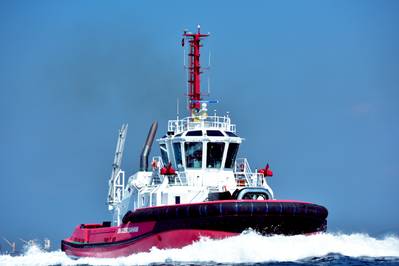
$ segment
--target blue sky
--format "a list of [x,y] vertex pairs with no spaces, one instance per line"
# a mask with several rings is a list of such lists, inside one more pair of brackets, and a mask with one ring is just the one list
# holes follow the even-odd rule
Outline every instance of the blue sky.
[[0,1],[0,122],[0,204],[2,211],[0,222],[0,235],[16,240],[20,237],[28,239],[50,237],[54,244],[71,233],[75,225],[86,222],[99,222],[110,219],[105,203],[118,129],[125,122],[130,123],[122,168],[130,175],[138,169],[139,154],[151,123],[154,119],[160,122],[158,136],[166,131],[167,119],[175,119],[176,97],[184,102],[185,78],[180,40],[183,29],[194,30],[199,22],[203,31],[212,33],[205,44],[204,57],[211,51],[212,61],[210,76],[213,97],[222,103],[209,107],[221,113],[230,112],[240,135],[246,139],[239,154],[248,158],[254,168],[263,166],[269,161],[275,175],[269,179],[277,198],[305,200],[325,205],[330,210],[329,227],[332,232],[367,232],[374,235],[399,232],[399,192],[399,40],[399,3],[395,1],[247,1],[243,2],[219,1],[183,2],[157,1]]

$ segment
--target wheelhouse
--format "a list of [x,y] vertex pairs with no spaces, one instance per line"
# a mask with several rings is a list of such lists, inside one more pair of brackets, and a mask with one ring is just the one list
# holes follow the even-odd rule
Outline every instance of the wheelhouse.
[[204,129],[186,130],[175,135],[173,134],[169,134],[158,140],[160,147],[162,160],[164,164],[171,163],[175,169],[180,171],[201,169],[218,170],[233,170],[234,165],[238,152],[239,146],[242,140],[235,132],[227,131],[213,128],[202,128]]

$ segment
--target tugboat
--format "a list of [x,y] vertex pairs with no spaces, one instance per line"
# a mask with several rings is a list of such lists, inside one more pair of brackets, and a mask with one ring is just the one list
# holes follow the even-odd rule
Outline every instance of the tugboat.
[[157,130],[157,121],[152,124],[140,157],[140,170],[125,181],[125,172],[120,168],[128,126],[124,124],[119,132],[112,172],[109,182],[108,207],[113,213],[113,219],[99,224],[81,224],[77,226],[71,236],[61,241],[61,248],[69,257],[118,257],[140,252],[148,252],[153,246],[160,249],[179,248],[188,245],[204,237],[218,239],[238,235],[249,228],[265,235],[282,234],[287,235],[319,233],[326,230],[328,212],[325,207],[307,202],[275,199],[273,191],[268,184],[268,178],[274,174],[268,165],[263,169],[253,172],[246,158],[237,158],[239,147],[243,140],[237,133],[236,127],[229,116],[208,115],[207,106],[211,101],[204,100],[200,87],[200,51],[203,39],[210,35],[201,33],[199,25],[196,33],[184,31],[182,45],[188,44],[188,104],[189,116],[183,119],[169,120],[166,134],[158,140],[161,156],[154,157],[149,165],[148,158]]

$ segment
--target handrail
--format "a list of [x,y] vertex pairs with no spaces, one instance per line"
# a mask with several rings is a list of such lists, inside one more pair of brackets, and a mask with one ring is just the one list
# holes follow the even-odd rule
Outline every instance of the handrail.
[[[158,184],[162,184],[164,179],[162,175],[161,174],[161,170],[164,166],[164,164],[162,158],[159,156],[154,156],[152,160],[152,181],[150,182],[154,183],[155,180],[156,179],[158,178],[159,179],[159,183]],[[155,183],[156,184],[158,183]]]
[[236,132],[236,125],[231,123],[230,117],[226,116],[218,116],[209,116],[205,118],[195,117],[187,117],[182,119],[174,120],[168,120],[168,131],[173,132],[177,134],[184,131],[196,129],[207,128],[218,129],[232,132]]
[[239,158],[235,161],[234,168],[234,173],[236,177],[236,178],[241,176],[245,178],[246,183],[250,186],[263,186],[267,185],[267,181],[265,176],[261,173],[253,172],[252,171],[249,164],[247,159],[245,158]]

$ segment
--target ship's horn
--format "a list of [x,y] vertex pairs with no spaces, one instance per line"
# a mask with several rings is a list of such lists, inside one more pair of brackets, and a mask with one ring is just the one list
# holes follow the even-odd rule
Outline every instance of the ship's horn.
[[156,133],[158,125],[158,124],[155,120],[152,124],[150,129],[144,146],[141,153],[140,160],[140,171],[147,171],[148,167],[148,156],[150,153],[151,149]]

